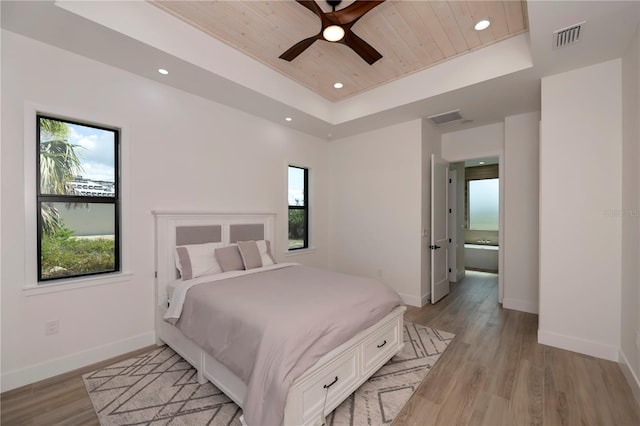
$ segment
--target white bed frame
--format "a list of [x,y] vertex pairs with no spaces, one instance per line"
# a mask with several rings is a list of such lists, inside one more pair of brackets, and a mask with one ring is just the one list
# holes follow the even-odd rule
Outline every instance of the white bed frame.
[[[406,308],[402,306],[395,309],[383,319],[325,355],[292,384],[287,397],[284,420],[284,425],[321,425],[324,420],[323,415],[329,414],[333,410],[403,347],[403,314]],[[178,277],[174,262],[174,252],[176,244],[176,228],[183,227],[220,225],[222,242],[230,243],[230,225],[262,225],[264,239],[272,242],[272,252],[276,252],[275,237],[275,214],[227,214],[200,212],[153,211],[155,219],[155,259],[156,281],[155,302],[156,306],[155,329],[158,344],[166,344],[191,364],[198,371],[198,380],[201,384],[209,380],[242,408],[247,388],[245,383],[191,340],[185,337],[177,328],[162,320],[167,307],[166,286]]]

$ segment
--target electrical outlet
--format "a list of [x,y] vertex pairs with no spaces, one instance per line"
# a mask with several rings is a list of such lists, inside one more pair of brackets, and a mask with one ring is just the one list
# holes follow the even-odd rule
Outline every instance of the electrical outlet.
[[50,335],[57,334],[59,331],[59,320],[51,320],[45,322],[45,335]]

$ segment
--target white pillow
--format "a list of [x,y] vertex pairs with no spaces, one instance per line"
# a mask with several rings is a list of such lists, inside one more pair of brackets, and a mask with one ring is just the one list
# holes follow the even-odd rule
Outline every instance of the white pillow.
[[267,266],[272,265],[275,263],[272,258],[270,252],[270,245],[269,241],[261,240],[256,241],[262,262],[262,266]]
[[223,272],[215,257],[215,249],[224,247],[224,243],[219,242],[217,243],[210,243],[190,245],[177,246],[175,250],[175,260],[176,268],[180,271],[181,279],[187,280],[207,275],[217,274]]

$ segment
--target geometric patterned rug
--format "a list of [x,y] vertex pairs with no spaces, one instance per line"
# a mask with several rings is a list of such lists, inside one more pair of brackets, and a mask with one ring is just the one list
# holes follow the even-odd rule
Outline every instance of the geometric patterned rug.
[[[149,352],[84,375],[83,379],[101,426],[147,425],[183,425],[240,426],[241,409],[210,382],[203,385],[198,384],[195,369],[167,346],[163,346]],[[391,423],[453,339],[454,335],[405,321],[404,328],[404,348],[328,416],[326,424],[332,426],[382,425]]]

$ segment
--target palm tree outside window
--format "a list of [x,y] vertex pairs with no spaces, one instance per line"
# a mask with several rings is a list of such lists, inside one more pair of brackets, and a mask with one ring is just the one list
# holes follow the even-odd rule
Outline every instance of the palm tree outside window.
[[37,232],[38,282],[45,282],[60,279],[115,272],[120,271],[120,200],[118,164],[119,154],[119,129],[37,114]]

